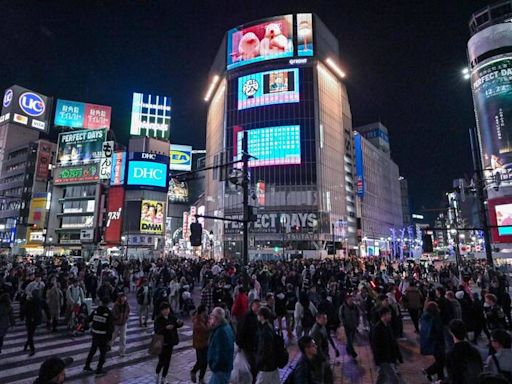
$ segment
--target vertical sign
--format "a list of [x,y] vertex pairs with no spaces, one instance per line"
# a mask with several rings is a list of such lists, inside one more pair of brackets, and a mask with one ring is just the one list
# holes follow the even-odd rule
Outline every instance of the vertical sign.
[[122,213],[124,202],[124,188],[121,186],[110,187],[108,194],[107,214],[106,221],[104,236],[104,241],[108,243],[119,244],[121,240],[122,217]]
[[362,144],[362,138],[360,134],[356,134],[354,137],[355,147],[356,172],[356,192],[359,197],[363,198],[365,193],[364,167],[363,161]]
[[49,167],[51,160],[51,150],[52,146],[49,142],[43,141],[39,141],[37,158],[35,176],[36,181],[41,182],[46,182],[48,179],[49,171]]
[[102,157],[100,163],[100,180],[108,180],[111,178],[112,168],[112,161],[114,145],[114,141],[105,141],[103,144],[103,152]]
[[182,231],[183,239],[187,241],[189,240],[190,236],[189,216],[189,212],[185,212],[187,211],[183,212],[183,224]]

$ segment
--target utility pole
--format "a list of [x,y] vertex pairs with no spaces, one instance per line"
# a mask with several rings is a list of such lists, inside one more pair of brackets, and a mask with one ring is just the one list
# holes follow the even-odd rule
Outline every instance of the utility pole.
[[242,145],[242,171],[243,207],[243,234],[242,255],[243,265],[247,265],[249,260],[248,249],[248,237],[250,217],[249,212],[249,179],[248,164],[249,160],[248,147],[248,132],[244,130],[243,134]]

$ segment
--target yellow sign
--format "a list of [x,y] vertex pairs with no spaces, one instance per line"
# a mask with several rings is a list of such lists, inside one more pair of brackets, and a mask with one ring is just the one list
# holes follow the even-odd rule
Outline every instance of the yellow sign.
[[28,223],[30,225],[34,225],[38,227],[44,227],[46,220],[46,209],[47,197],[33,197],[30,204]]
[[142,233],[163,234],[164,230],[165,216],[165,203],[161,201],[143,200],[141,205],[140,228],[140,232]]

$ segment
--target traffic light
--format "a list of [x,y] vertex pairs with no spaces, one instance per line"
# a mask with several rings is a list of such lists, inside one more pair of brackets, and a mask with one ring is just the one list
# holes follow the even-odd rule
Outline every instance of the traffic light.
[[190,241],[192,246],[201,246],[202,242],[202,226],[201,224],[196,222],[197,223],[191,223],[190,226]]

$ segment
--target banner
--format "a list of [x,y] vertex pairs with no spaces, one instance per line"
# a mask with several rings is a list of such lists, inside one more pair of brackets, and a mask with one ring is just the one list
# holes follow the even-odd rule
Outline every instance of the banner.
[[68,132],[59,134],[58,144],[57,163],[63,166],[68,165],[73,165],[90,162],[99,162],[103,154],[103,144],[106,138],[106,129],[99,129],[97,130],[85,130]]
[[115,152],[113,155],[111,175],[110,185],[123,185],[124,183],[125,174],[126,152]]
[[192,166],[192,146],[172,144],[170,146],[170,170],[186,171],[190,171]]
[[174,203],[187,203],[189,196],[189,191],[188,186],[186,182],[181,182],[175,178],[171,178],[169,184],[169,192],[168,194],[169,202]]
[[122,214],[124,206],[124,199],[125,195],[123,186],[116,186],[114,187],[110,187],[108,194],[107,213],[104,235],[104,241],[110,244],[120,244],[121,240],[122,220]]
[[112,166],[112,162],[114,146],[114,141],[105,141],[103,144],[103,153],[100,164],[100,180],[108,180],[111,178]]
[[143,200],[141,205],[140,226],[140,232],[142,233],[163,234],[164,230],[165,216],[165,203],[161,201]]
[[38,147],[37,159],[35,173],[35,181],[46,182],[48,179],[49,171],[49,167],[51,160],[51,153],[52,147],[51,143],[44,141],[40,140]]
[[92,104],[66,100],[58,99],[56,105],[56,109],[54,122],[56,126],[62,126],[74,128],[98,129],[103,128],[110,129],[111,114],[111,107],[107,106]]
[[39,131],[48,132],[51,113],[52,98],[46,96],[16,85],[13,85],[4,92],[2,108],[2,112],[0,116],[0,124],[11,122]]

